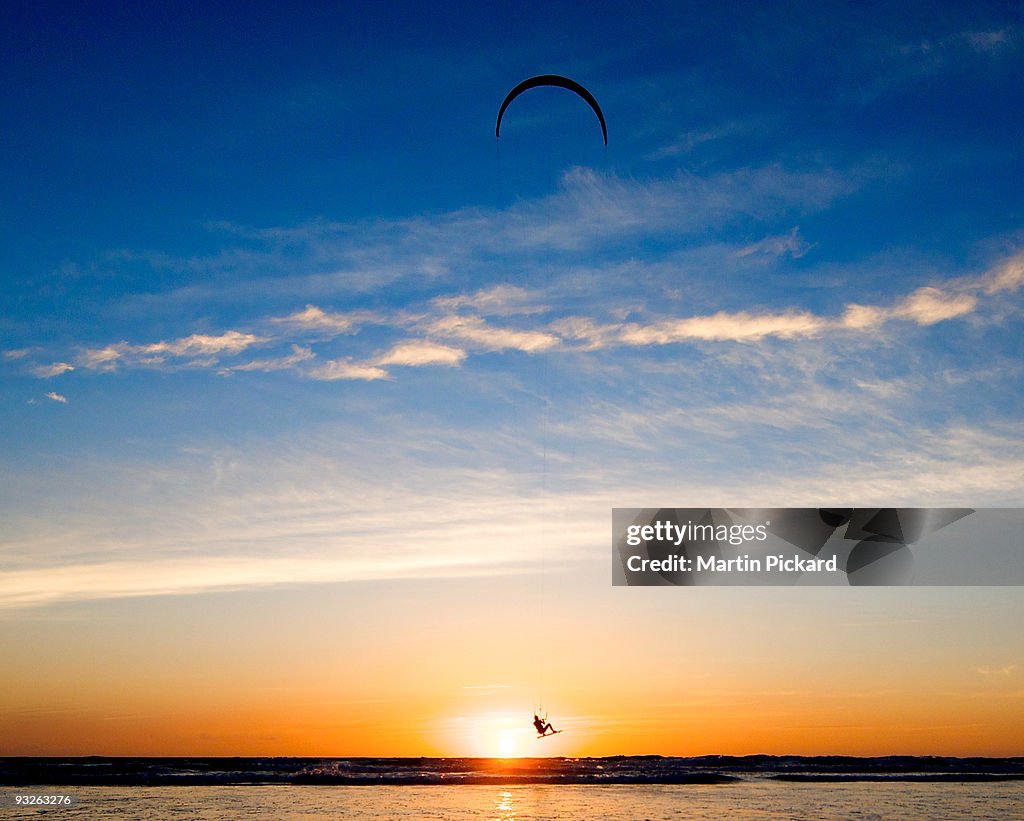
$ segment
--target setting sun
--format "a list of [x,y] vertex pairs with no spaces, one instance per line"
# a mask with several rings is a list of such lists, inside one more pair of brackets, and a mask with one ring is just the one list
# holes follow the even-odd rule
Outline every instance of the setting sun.
[[504,758],[517,756],[518,748],[517,740],[513,731],[503,731],[499,734],[498,749],[499,756]]
[[471,756],[493,758],[511,758],[532,755],[529,745],[532,734],[528,719],[518,712],[510,711],[483,713],[458,722],[462,727],[462,746]]

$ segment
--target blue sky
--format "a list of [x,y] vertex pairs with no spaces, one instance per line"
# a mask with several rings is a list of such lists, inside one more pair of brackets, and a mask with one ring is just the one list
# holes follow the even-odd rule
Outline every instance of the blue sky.
[[[42,511],[60,498],[68,528],[95,508],[94,491],[117,499],[138,472],[163,474],[190,511],[196,476],[253,461],[268,484],[309,484],[307,456],[328,459],[327,476],[360,466],[365,495],[385,484],[419,499],[416,476],[457,496],[474,471],[501,474],[503,500],[590,493],[610,504],[645,503],[698,486],[759,496],[761,479],[783,490],[776,504],[817,499],[967,503],[1014,502],[1020,453],[1021,128],[1019,20],[1001,7],[758,7],[663,7],[640,14],[464,8],[432,12],[413,6],[298,11],[223,5],[195,13],[134,6],[70,13],[44,4],[23,6],[5,35],[5,188],[3,424],[9,513],[30,538],[47,538]],[[610,145],[604,150],[591,111],[563,89],[539,89],[515,101],[496,143],[492,118],[503,95],[520,78],[543,70],[575,76],[599,96],[609,121]]]
[[[1024,459],[1021,342],[1024,291],[1023,22],[1012,4],[605,4],[581,15],[578,4],[299,6],[218,3],[185,11],[154,4],[102,5],[86,10],[18,3],[0,35],[2,82],[0,417],[2,602],[11,617],[129,597],[136,609],[168,596],[342,583],[382,580],[473,578],[561,570],[587,613],[604,603],[611,506],[1020,505]],[[496,144],[493,120],[504,94],[523,77],[552,72],[577,78],[600,100],[609,126],[607,150],[591,111],[565,90],[537,88],[511,105]],[[1009,636],[978,665],[1002,669],[1022,653]]]

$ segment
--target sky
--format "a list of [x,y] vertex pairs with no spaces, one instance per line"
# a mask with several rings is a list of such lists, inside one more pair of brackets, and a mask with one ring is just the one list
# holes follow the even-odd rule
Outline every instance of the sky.
[[[1016,587],[763,589],[611,588],[611,507],[1019,506],[1023,503],[1024,159],[1024,14],[1010,3],[739,3],[561,4],[122,4],[80,7],[14,2],[0,36],[0,277],[0,754],[547,755],[781,753],[1020,755],[1024,728],[1024,600]],[[609,126],[606,149],[593,111],[565,89],[535,88],[509,106],[496,140],[493,121],[504,95],[521,79],[548,72],[576,78],[598,98]],[[564,734],[537,742],[528,721],[539,704]]]

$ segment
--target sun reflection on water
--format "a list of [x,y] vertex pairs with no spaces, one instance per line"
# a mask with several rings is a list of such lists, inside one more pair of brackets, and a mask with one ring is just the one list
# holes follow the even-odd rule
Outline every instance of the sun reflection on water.
[[516,808],[513,793],[508,790],[501,790],[497,796],[497,803],[495,809],[495,821],[514,821],[516,817]]

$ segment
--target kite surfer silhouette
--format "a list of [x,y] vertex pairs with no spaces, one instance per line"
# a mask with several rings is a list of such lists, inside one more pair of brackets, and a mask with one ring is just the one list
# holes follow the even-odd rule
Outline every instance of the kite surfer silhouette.
[[546,717],[543,719],[535,713],[533,719],[533,725],[537,731],[539,737],[543,737],[561,732],[560,730],[555,730],[550,722],[545,721]]

